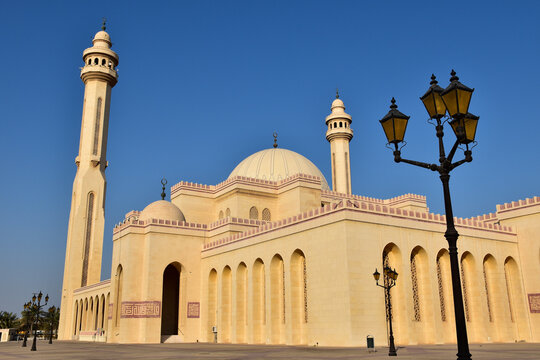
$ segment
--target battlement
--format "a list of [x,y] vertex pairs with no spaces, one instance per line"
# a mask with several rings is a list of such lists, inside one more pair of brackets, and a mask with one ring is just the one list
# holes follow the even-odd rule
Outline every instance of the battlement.
[[258,185],[271,188],[276,189],[288,184],[293,181],[298,180],[306,180],[312,182],[320,182],[321,178],[320,177],[304,174],[296,174],[281,180],[276,181],[270,180],[265,180],[241,176],[235,176],[215,185],[208,185],[184,181],[181,181],[171,187],[171,196],[178,191],[182,189],[191,190],[204,191],[210,193],[216,193],[234,183],[242,183],[252,185]]
[[536,196],[535,197],[529,198],[522,200],[515,201],[508,203],[501,204],[496,206],[497,212],[500,212],[520,209],[526,207],[532,206],[540,204],[540,197]]
[[231,217],[218,220],[209,224],[190,223],[182,221],[159,219],[152,218],[145,221],[139,220],[135,217],[127,217],[127,214],[128,215],[137,211],[132,211],[126,214],[126,219],[123,222],[116,224],[113,230],[113,235],[131,226],[140,227],[144,227],[150,225],[159,225],[169,227],[210,231],[215,229],[224,225],[244,225],[256,227],[269,223],[266,221]]
[[[203,252],[232,243],[244,240],[263,233],[267,232],[332,213],[344,210],[344,209],[366,213],[378,214],[382,215],[434,223],[443,225],[447,222],[445,215],[436,214],[425,212],[414,211],[391,207],[385,204],[375,203],[367,201],[352,201],[347,198],[337,203],[330,204],[284,219],[267,223],[256,228],[242,233],[236,234],[213,241],[204,245]],[[486,223],[472,219],[454,218],[455,225],[461,227],[473,229],[494,231],[509,234],[513,234],[513,228],[496,224]],[[422,198],[426,198],[419,195],[413,195]],[[411,193],[403,196],[412,195]]]

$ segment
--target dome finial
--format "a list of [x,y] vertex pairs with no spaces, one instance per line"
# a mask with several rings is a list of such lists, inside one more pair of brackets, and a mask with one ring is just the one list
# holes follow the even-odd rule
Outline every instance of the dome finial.
[[277,140],[277,136],[278,136],[277,132],[274,132],[273,134],[274,140],[274,142],[273,147],[276,148],[278,147]]
[[339,91],[337,87],[336,90],[336,99],[339,99]]
[[162,192],[161,194],[162,200],[165,200],[166,195],[165,190],[165,185],[167,184],[167,180],[164,178],[161,179],[162,188]]
[[101,28],[104,32],[106,29],[106,19],[104,16],[102,19],[102,26]]

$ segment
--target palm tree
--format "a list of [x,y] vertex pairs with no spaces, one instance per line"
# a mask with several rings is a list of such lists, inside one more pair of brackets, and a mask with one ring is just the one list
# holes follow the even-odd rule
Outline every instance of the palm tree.
[[17,327],[19,319],[15,313],[8,312],[4,311],[0,311],[0,328],[4,329]]
[[45,329],[50,333],[49,343],[52,344],[52,339],[54,331],[58,326],[59,322],[60,313],[60,309],[55,307],[56,306],[53,306],[49,308],[49,309],[45,314],[43,318],[43,324],[45,325]]

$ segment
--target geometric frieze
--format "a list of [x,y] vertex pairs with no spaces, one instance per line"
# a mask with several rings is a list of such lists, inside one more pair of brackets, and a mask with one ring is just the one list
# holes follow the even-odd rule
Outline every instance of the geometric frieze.
[[161,301],[126,301],[121,303],[121,318],[159,318],[161,314]]
[[540,313],[540,293],[536,293],[532,294],[528,294],[528,298],[529,302],[530,310],[531,313]]

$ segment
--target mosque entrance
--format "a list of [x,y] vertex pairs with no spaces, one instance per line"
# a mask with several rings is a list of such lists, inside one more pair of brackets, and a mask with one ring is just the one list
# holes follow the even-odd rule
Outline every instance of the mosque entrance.
[[161,335],[178,335],[179,304],[179,295],[180,273],[180,264],[176,263],[170,263],[165,269],[163,275],[162,309]]

